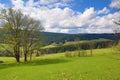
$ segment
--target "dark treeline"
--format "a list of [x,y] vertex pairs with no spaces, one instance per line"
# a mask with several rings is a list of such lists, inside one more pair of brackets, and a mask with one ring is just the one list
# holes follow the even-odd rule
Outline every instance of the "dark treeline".
[[116,37],[115,35],[111,33],[99,34],[86,34],[88,33],[80,34],[71,34],[57,33],[43,32],[42,34],[45,38],[45,43],[43,44],[47,45],[50,44],[54,42],[59,43],[60,42],[64,43],[66,41],[74,41],[75,38],[80,38],[80,40],[93,40],[102,38],[105,39],[115,40],[119,40],[120,38]]
[[[41,52],[40,50],[41,54],[45,54],[56,53],[68,51],[74,51],[78,49],[76,46],[76,44],[68,44],[70,45],[66,45],[54,47],[42,49],[41,48]],[[91,45],[93,45],[93,49],[101,48],[105,48],[110,47],[119,43],[118,42],[116,39],[116,41],[110,40],[104,40],[106,41],[102,40],[104,41],[96,41],[92,42],[95,43]],[[91,41],[89,42],[88,40],[87,42],[79,43],[79,45],[80,49],[85,50],[90,49]]]

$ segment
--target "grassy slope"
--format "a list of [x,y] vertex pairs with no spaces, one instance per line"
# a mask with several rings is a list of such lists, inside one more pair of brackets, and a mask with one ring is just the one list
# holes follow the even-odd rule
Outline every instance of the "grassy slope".
[[64,57],[64,53],[58,54],[54,54],[42,56],[37,58],[32,58],[34,59],[33,62],[16,64],[14,58],[0,58],[0,60],[4,60],[5,64],[0,64],[0,80],[120,80],[120,54],[110,54],[113,53],[117,53],[113,51],[115,50],[109,49],[98,49],[94,50],[94,56],[90,57],[80,57],[66,58]]
[[[73,41],[69,41],[64,43],[63,46],[66,45],[74,45],[80,43],[85,43],[90,41],[88,40],[80,40],[79,42],[77,41],[78,42]],[[91,41],[95,42],[98,41],[96,42],[101,41],[111,41],[108,39],[104,39],[100,38],[100,39],[91,40]],[[52,44],[42,47],[43,49],[48,48],[58,47],[55,45]]]

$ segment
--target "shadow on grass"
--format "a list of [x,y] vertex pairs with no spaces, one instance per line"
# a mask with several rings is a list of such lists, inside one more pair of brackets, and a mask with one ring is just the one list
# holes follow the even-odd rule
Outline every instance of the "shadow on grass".
[[1,64],[0,65],[0,69],[11,68],[12,67],[16,67],[29,66],[34,66],[43,65],[56,64],[69,62],[71,60],[59,59],[39,59],[41,60],[36,60],[25,62],[18,63],[14,63],[4,64],[5,63]]

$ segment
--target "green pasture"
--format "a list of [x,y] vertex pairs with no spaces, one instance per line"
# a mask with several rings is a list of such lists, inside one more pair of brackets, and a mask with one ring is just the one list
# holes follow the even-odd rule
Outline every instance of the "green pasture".
[[[0,80],[120,80],[120,53],[115,51],[113,48],[107,48],[103,49],[96,49],[92,52],[94,53],[93,56],[77,57],[72,57],[68,58],[63,55],[65,55],[65,51],[64,53],[60,53],[54,54],[44,55],[40,57],[33,57],[33,60],[25,63],[21,62],[22,63],[16,63],[14,58],[10,57],[0,57],[0,61],[2,61],[5,63],[0,63]],[[74,52],[69,52],[72,53],[77,53],[77,51],[72,51]],[[90,51],[88,49],[87,51],[88,55]]]

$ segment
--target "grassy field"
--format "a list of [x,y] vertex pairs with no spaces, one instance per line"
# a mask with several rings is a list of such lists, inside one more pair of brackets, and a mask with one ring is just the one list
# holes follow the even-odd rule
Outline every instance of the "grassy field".
[[[4,61],[6,63],[0,64],[0,80],[120,80],[120,55],[119,53],[114,51],[114,50],[110,48],[105,48],[107,49],[97,49],[93,51],[94,54],[91,58],[90,56],[86,57],[78,57],[66,58],[64,55],[64,53],[55,54],[45,55],[40,57],[34,58],[33,57],[33,61],[25,63],[16,63],[14,58],[12,58],[0,57],[0,61]],[[76,53],[76,51],[75,51],[71,53]],[[90,52],[88,51],[87,51],[88,53]]]

